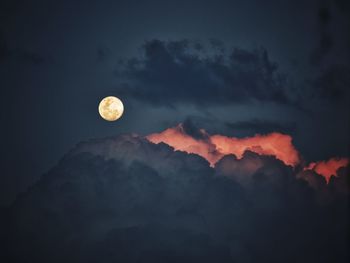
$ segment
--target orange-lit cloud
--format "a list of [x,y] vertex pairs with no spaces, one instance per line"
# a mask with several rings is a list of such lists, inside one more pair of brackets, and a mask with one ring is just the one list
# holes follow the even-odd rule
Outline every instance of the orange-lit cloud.
[[[157,144],[161,142],[165,143],[171,146],[176,150],[178,150],[199,155],[206,159],[212,167],[225,155],[233,154],[240,160],[246,150],[262,155],[268,155],[273,156],[288,165],[295,166],[300,163],[300,155],[292,143],[292,137],[287,135],[276,132],[265,135],[256,135],[252,137],[241,138],[229,137],[221,135],[209,135],[205,130],[201,129],[198,131],[200,136],[195,137],[188,134],[183,124],[180,124],[175,127],[166,129],[162,132],[149,135],[145,137],[150,141]],[[339,168],[349,165],[349,158],[332,158],[327,161],[311,162],[304,170],[311,170],[321,175],[329,182],[330,177],[335,174]]]
[[197,154],[205,158],[212,166],[225,155],[232,154],[236,155],[240,159],[247,150],[263,155],[271,155],[284,162],[285,164],[295,166],[300,162],[298,151],[293,146],[291,136],[278,133],[273,133],[265,135],[257,135],[253,137],[241,138],[230,137],[219,135],[208,135],[204,130],[200,130],[200,134],[204,135],[200,138],[194,138],[186,133],[182,124],[180,124],[175,127],[167,129],[162,132],[149,135],[146,138],[154,143],[158,143],[163,142],[171,146],[176,150],[184,151],[188,153],[192,153]]
[[215,135],[211,136],[211,140],[216,147],[218,151],[225,155],[230,154],[235,154],[239,158],[241,158],[246,149],[261,155],[269,155],[273,156],[282,161],[287,165],[296,166],[299,162],[299,155],[297,151],[292,144],[292,140],[291,136],[278,133],[274,132],[266,135],[257,135],[253,137],[241,138],[228,137],[220,135]]
[[185,132],[182,124],[180,124],[175,127],[167,129],[162,132],[152,134],[145,137],[152,142],[157,144],[161,142],[165,143],[171,146],[176,150],[184,151],[184,152],[197,154],[203,157],[213,166],[218,160],[225,155],[216,150],[216,146],[210,142],[210,137],[204,130],[200,130],[200,131],[205,139],[197,139],[189,135]]
[[336,175],[339,168],[347,166],[349,163],[349,159],[347,158],[332,158],[327,161],[312,162],[303,170],[312,170],[321,175],[325,177],[328,183],[332,175],[334,176]]

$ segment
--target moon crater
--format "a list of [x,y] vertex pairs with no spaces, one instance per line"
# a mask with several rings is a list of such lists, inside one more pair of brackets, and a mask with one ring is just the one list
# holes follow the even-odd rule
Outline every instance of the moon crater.
[[108,96],[101,100],[101,101],[98,108],[100,116],[105,120],[110,121],[114,121],[118,119],[122,116],[124,111],[124,107],[122,102],[119,98],[112,96]]

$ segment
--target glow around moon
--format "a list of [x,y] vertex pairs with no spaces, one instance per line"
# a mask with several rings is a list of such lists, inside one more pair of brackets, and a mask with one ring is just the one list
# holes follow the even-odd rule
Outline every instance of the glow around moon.
[[101,100],[101,101],[98,108],[100,116],[105,120],[110,121],[115,121],[120,118],[123,114],[124,110],[124,107],[122,102],[119,98],[112,96],[108,96]]

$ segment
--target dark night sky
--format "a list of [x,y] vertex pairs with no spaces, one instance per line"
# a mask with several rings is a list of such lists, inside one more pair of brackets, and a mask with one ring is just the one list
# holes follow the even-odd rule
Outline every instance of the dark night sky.
[[[212,263],[250,263],[261,262],[310,263],[349,262],[350,230],[349,226],[350,88],[350,2],[346,0],[299,0],[133,1],[86,1],[2,0],[0,4],[1,169],[0,176],[0,263],[48,262],[101,263],[127,262]],[[98,105],[101,99],[112,94],[123,101],[125,109],[122,118],[114,122],[106,122],[98,115]]]
[[[348,156],[349,139],[349,61],[350,56],[349,19],[349,6],[347,1],[252,1],[17,1],[1,1],[0,48],[1,100],[1,157],[3,170],[0,180],[1,204],[7,204],[59,160],[63,154],[80,141],[131,132],[144,135],[161,130],[189,118],[210,132],[241,136],[278,131],[292,134],[296,146],[307,161],[326,159],[333,156]],[[97,106],[100,99],[107,95],[117,95],[124,101],[126,110],[122,119],[114,123],[106,123],[97,115]],[[248,77],[234,78],[227,71],[227,64],[234,56],[238,70],[256,62],[261,69],[250,69]],[[261,86],[245,89],[251,79],[262,82]],[[178,59],[181,63],[172,68]],[[261,74],[268,74],[263,80]]]

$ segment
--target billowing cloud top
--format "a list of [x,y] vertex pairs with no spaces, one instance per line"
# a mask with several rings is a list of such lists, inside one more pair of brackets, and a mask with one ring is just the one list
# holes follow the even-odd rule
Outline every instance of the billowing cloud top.
[[[252,137],[241,138],[229,137],[221,135],[209,135],[205,130],[201,129],[196,130],[190,122],[185,122],[161,132],[148,135],[146,138],[152,142],[157,143],[163,142],[171,146],[176,150],[197,154],[203,157],[213,166],[224,156],[232,154],[241,159],[246,151],[254,152],[260,155],[272,156],[281,161],[286,165],[294,166],[302,165],[300,155],[292,143],[292,136],[275,132],[265,135],[256,135]],[[336,175],[339,168],[347,166],[350,161],[346,158],[332,158],[329,160],[310,163],[304,170],[312,170],[323,176],[329,181],[330,177]]]
[[[80,143],[34,185],[19,197],[10,208],[1,210],[1,230],[5,233],[0,238],[2,254],[7,262],[206,262],[259,262],[347,262],[347,252],[346,231],[338,231],[346,228],[348,221],[347,206],[348,186],[345,182],[349,175],[342,169],[338,169],[336,176],[332,176],[327,184],[325,179],[314,171],[300,169],[286,164],[283,155],[272,155],[270,150],[281,144],[273,144],[267,148],[266,138],[280,140],[296,153],[288,138],[280,134],[243,140],[226,138],[231,143],[236,142],[248,148],[238,156],[216,150],[216,146],[206,132],[181,125],[163,134],[187,134],[183,141],[189,144],[196,142],[191,149],[195,154],[178,151],[163,142],[156,144],[143,137],[130,134]],[[258,148],[257,142],[262,142],[262,147]],[[262,248],[275,248],[268,251]],[[225,155],[220,159],[215,157]]]
[[194,137],[186,133],[186,127],[182,124],[180,124],[174,128],[170,128],[160,133],[155,133],[146,137],[150,140],[155,143],[163,142],[173,147],[177,150],[198,154],[208,160],[212,166],[221,158],[225,155],[232,154],[236,155],[240,159],[243,154],[247,150],[261,154],[274,156],[278,159],[282,161],[287,165],[291,165],[296,166],[299,162],[299,156],[297,151],[292,144],[292,139],[289,135],[285,135],[280,133],[273,133],[266,135],[258,135],[241,139],[233,137],[229,137],[221,135],[217,135],[209,136],[204,129],[199,130],[199,137]]
[[331,176],[336,174],[338,169],[342,167],[346,167],[349,163],[349,159],[347,158],[332,158],[326,161],[313,162],[309,164],[310,165],[304,169],[307,170],[313,170],[318,173],[324,176],[328,182],[330,180]]

